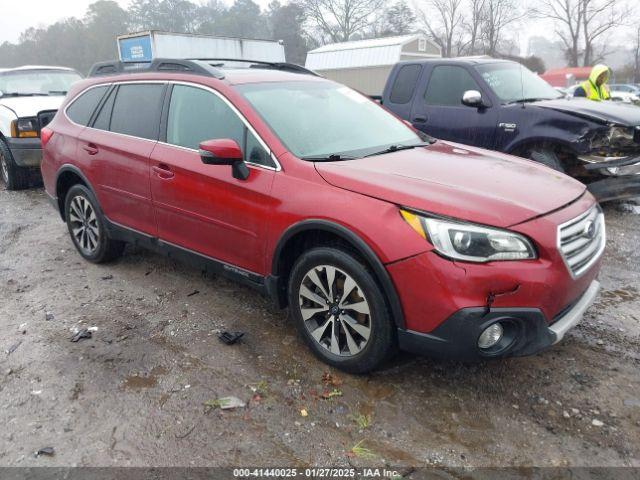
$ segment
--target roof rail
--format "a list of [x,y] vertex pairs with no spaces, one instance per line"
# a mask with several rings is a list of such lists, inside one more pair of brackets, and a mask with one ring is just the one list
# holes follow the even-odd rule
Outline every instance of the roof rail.
[[224,79],[225,75],[221,70],[205,62],[177,59],[169,59],[159,58],[149,62],[133,63],[117,61],[98,62],[92,66],[89,73],[89,77],[134,73],[163,72],[184,72],[213,77],[217,79]]
[[222,67],[227,62],[234,62],[250,64],[248,68],[254,68],[273,69],[317,76],[321,76],[313,71],[296,64],[285,62],[273,62],[253,60],[228,58],[197,58],[188,60],[202,62],[213,67]]

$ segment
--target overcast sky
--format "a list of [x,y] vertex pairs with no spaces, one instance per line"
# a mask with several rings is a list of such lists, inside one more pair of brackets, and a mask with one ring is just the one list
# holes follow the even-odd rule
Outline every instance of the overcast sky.
[[[20,34],[29,27],[49,25],[63,18],[70,17],[76,17],[80,18],[84,16],[87,6],[96,0],[0,0],[2,11],[0,15],[0,44],[5,41],[16,42]],[[253,0],[264,9],[270,0]],[[116,0],[125,9],[130,0]],[[191,0],[197,3],[204,3],[199,0]],[[225,0],[230,4],[232,0]]]

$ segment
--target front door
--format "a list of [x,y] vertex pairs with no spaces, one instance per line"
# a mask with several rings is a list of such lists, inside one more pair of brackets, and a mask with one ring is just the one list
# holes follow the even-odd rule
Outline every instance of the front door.
[[[265,231],[269,212],[273,210],[273,201],[270,195],[276,166],[267,147],[246,124],[222,96],[208,88],[177,84],[172,87],[166,123],[165,142],[158,143],[151,156],[151,188],[161,240],[204,255],[222,262],[256,273],[263,274],[264,266]],[[234,139],[241,146],[250,170],[247,180],[234,179],[230,166],[207,165],[202,162],[197,148],[201,141],[224,138]]]
[[490,149],[494,147],[497,117],[496,108],[491,106],[479,108],[462,105],[462,99],[465,91],[474,90],[481,92],[486,100],[486,95],[467,69],[461,66],[449,65],[436,65],[430,72],[427,85],[423,86],[422,95],[418,95],[414,101],[414,110],[411,115],[413,126],[437,138]]

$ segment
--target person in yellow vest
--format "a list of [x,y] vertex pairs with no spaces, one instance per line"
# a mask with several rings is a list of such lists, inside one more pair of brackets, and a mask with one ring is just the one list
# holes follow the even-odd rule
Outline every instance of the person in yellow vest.
[[580,84],[580,86],[575,90],[574,95],[576,97],[585,97],[588,99],[595,101],[610,100],[610,93],[607,85],[611,72],[608,66],[599,63],[592,68],[589,78]]

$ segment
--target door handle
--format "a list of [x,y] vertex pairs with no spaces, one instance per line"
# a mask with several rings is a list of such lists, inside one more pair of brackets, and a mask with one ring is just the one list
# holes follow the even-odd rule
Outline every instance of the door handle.
[[413,118],[412,123],[426,123],[427,121],[427,117],[425,116],[417,116]]
[[96,145],[92,143],[88,143],[88,144],[83,146],[82,148],[90,155],[96,155],[99,151],[99,150]]
[[165,164],[160,164],[156,166],[151,167],[153,168],[152,169],[156,174],[159,178],[167,180],[172,179],[175,175],[171,170],[169,166]]

